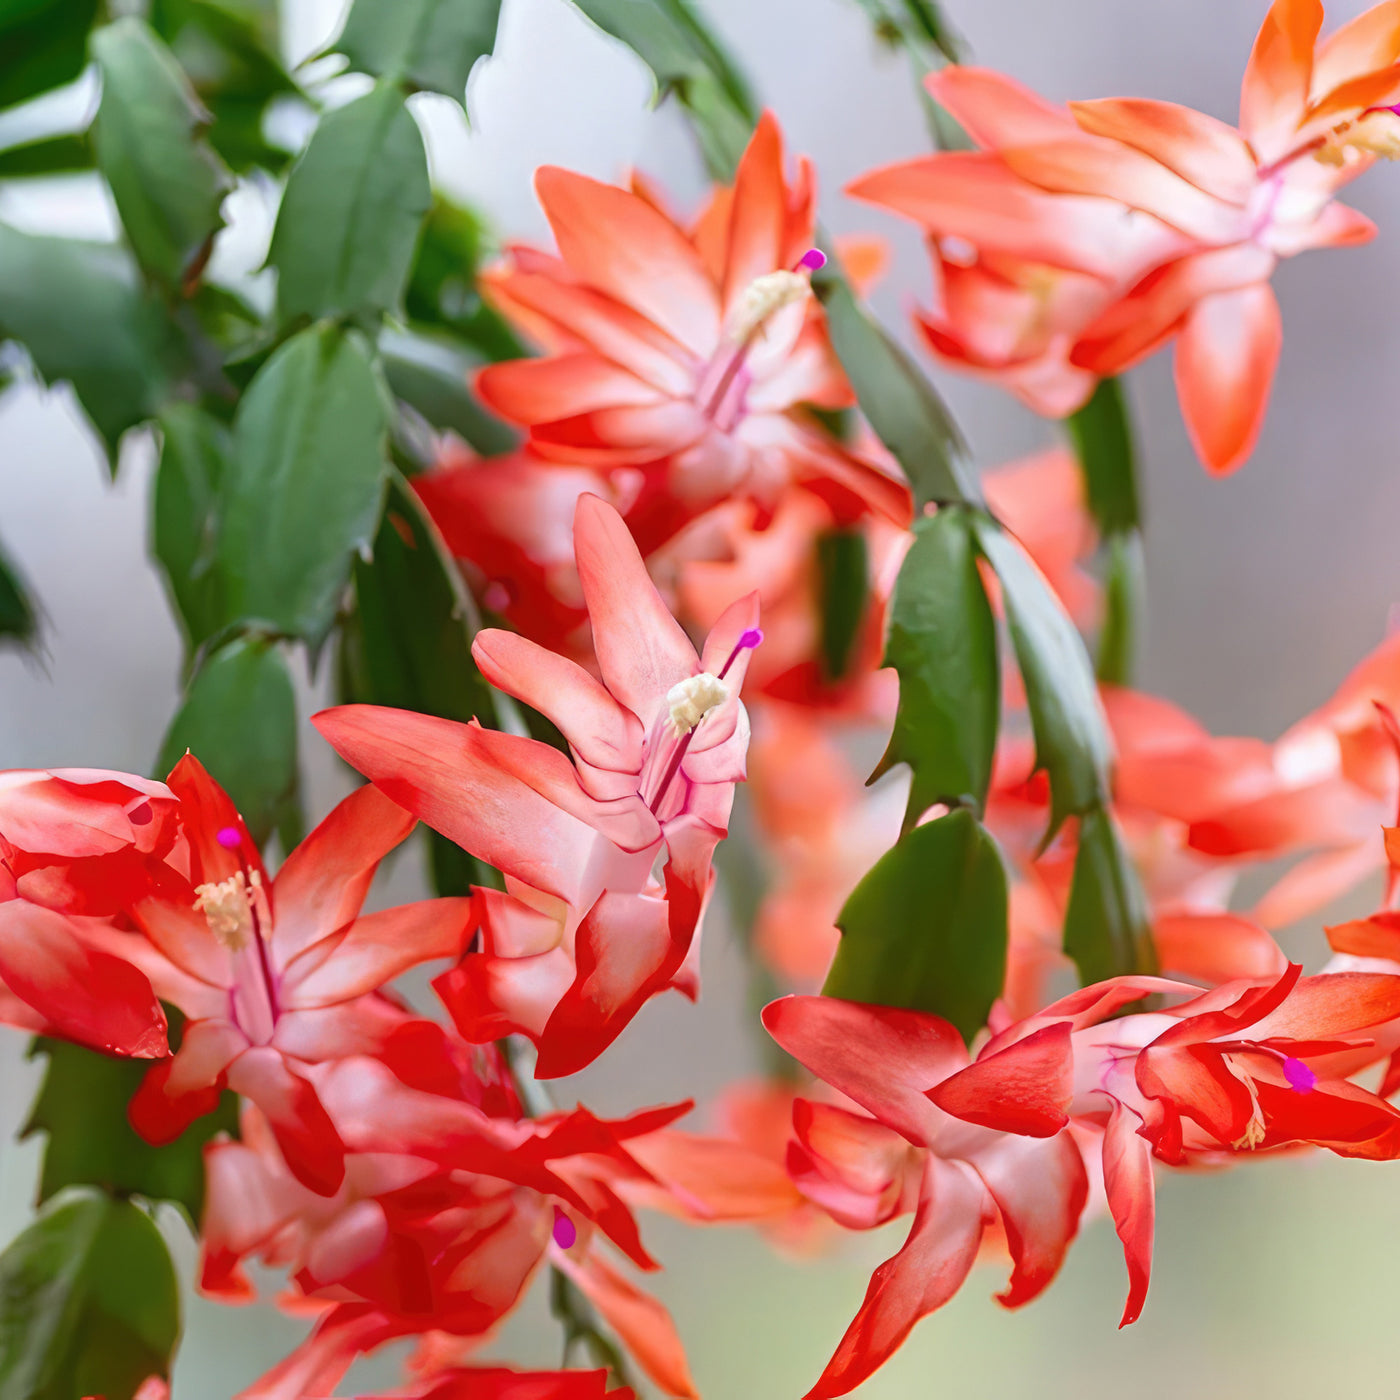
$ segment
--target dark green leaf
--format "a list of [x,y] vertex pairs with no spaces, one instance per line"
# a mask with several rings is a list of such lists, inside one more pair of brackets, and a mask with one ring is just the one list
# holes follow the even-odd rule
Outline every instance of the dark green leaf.
[[163,569],[191,652],[221,628],[226,620],[216,560],[219,500],[230,452],[229,432],[219,423],[192,404],[171,405],[160,415],[161,451],[154,484],[152,541],[154,554]]
[[895,586],[884,663],[897,669],[900,686],[899,706],[890,742],[871,782],[900,763],[909,763],[913,776],[905,820],[906,829],[935,803],[985,808],[998,727],[1000,677],[995,622],[978,572],[978,556],[967,511],[947,506],[932,517],[922,517],[914,523],[915,540],[903,564]]
[[865,537],[858,529],[829,531],[818,538],[816,545],[821,624],[821,655],[824,674],[828,680],[840,680],[847,674],[854,646],[864,619],[869,595],[869,556]]
[[98,0],[11,0],[0,8],[0,107],[10,106],[77,79],[86,65],[88,32],[97,17]]
[[37,617],[18,572],[0,547],[0,638],[19,642],[26,645],[34,641],[37,630]]
[[829,267],[813,284],[825,307],[832,344],[855,390],[862,411],[875,432],[903,468],[914,490],[916,503],[975,500],[976,493],[967,476],[963,443],[940,397],[910,357],[858,303],[848,284]]
[[1084,474],[1089,508],[1103,537],[1140,529],[1142,521],[1138,497],[1136,456],[1126,404],[1119,381],[1115,378],[1102,379],[1087,404],[1065,422]]
[[158,309],[145,297],[128,253],[114,246],[25,234],[0,223],[0,337],[23,343],[40,375],[48,382],[71,381],[82,405],[111,451],[124,431],[150,417],[166,392],[167,378],[162,360],[165,332]]
[[0,151],[0,179],[6,179],[38,176],[42,177],[88,170],[93,167],[93,152],[86,134],[65,134],[41,139]]
[[134,1204],[91,1191],[68,1194],[53,1203],[0,1255],[0,1400],[73,1400],[85,1396],[101,1396],[108,1400],[129,1400],[151,1374],[168,1375],[170,1359],[180,1331],[178,1283],[164,1242],[151,1219]]
[[261,638],[236,638],[209,656],[193,679],[163,741],[156,769],[163,778],[188,749],[229,793],[256,842],[264,844],[298,784],[296,704],[291,680],[285,661],[276,646]]
[[1008,931],[1007,873],[995,842],[969,811],[960,810],[909,831],[869,872],[848,899],[837,920],[843,936],[822,993],[844,999],[927,1012],[949,1020],[969,1041],[985,1025],[992,1003],[1001,995],[1005,972]]
[[687,108],[695,125],[711,172],[719,179],[729,179],[757,118],[757,108],[741,74],[686,0],[575,0],[576,5],[592,22],[633,49],[654,74],[661,97],[673,92]]
[[275,0],[153,0],[149,21],[170,46],[214,120],[208,135],[211,143],[234,169],[241,172],[256,165],[278,172],[290,161],[289,153],[266,142],[261,131],[267,106],[277,96],[296,96],[299,89],[283,68],[279,55],[279,22]]
[[387,406],[384,390],[357,336],[323,324],[290,338],[261,368],[242,399],[235,422],[233,459],[226,475],[218,561],[226,584],[229,616],[260,620],[317,646],[326,638],[344,593],[353,554],[368,548],[379,518],[384,489]]
[[490,456],[509,452],[519,440],[511,428],[485,410],[468,387],[469,376],[482,362],[445,337],[384,331],[379,341],[385,377],[393,394],[416,411],[434,428],[456,432],[481,455]]
[[91,134],[99,168],[110,186],[128,239],[142,267],[174,289],[200,271],[213,236],[221,225],[220,206],[231,182],[222,162],[198,134],[205,117],[183,72],[169,50],[145,23],[130,16],[96,32],[91,45],[102,76],[103,94]]
[[472,212],[435,195],[417,247],[406,296],[406,310],[411,320],[447,329],[490,361],[523,357],[526,351],[503,318],[484,302],[477,289],[477,274],[487,252],[487,236],[480,221]]
[[154,1201],[169,1201],[182,1208],[192,1228],[198,1230],[204,1203],[205,1171],[202,1147],[218,1132],[238,1135],[238,1105],[236,1095],[225,1093],[216,1112],[198,1119],[183,1135],[165,1146],[153,1147],[136,1133],[127,1119],[127,1107],[151,1065],[146,1061],[113,1058],[65,1041],[39,1039],[30,1053],[48,1057],[44,1079],[21,1138],[42,1132],[46,1137],[38,1200],[41,1205],[69,1185],[93,1185],[117,1196],[138,1195]]
[[436,532],[411,489],[400,477],[392,480],[384,514],[370,558],[356,560],[357,634],[363,662],[361,701],[464,721],[476,718],[494,726],[492,693],[479,673],[470,648],[477,627],[470,598],[460,583]]
[[308,147],[291,172],[273,235],[268,262],[278,270],[278,312],[284,324],[300,317],[367,317],[399,310],[420,227],[431,201],[427,161],[420,132],[399,91],[383,82],[365,96],[328,114],[317,128]]
[[333,49],[346,55],[353,69],[432,91],[436,91],[464,103],[467,81],[476,60],[492,52],[502,0],[354,0],[342,34]]
[[1044,578],[1019,545],[990,520],[979,515],[976,524],[979,546],[1001,582],[1014,649],[1024,682],[1036,746],[1036,764],[1047,771],[1051,788],[1051,817],[1047,842],[1068,814],[1082,814],[1103,805],[1107,799],[1111,746],[1092,671],[1081,639]]
[[1142,626],[1144,583],[1144,569],[1140,536],[1135,532],[1111,535],[1108,541],[1108,560],[1105,578],[1105,614],[1098,640],[1096,675],[1101,683],[1128,686],[1132,681],[1138,641]]
[[1095,809],[1080,819],[1078,846],[1064,928],[1064,950],[1075,962],[1082,985],[1119,975],[1154,974],[1158,971],[1148,908],[1136,871],[1122,843],[1112,816],[1104,809]]

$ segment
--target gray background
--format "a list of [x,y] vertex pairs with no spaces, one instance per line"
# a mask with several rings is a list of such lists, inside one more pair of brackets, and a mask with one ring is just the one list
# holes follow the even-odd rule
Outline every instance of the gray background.
[[[1272,736],[1328,694],[1346,670],[1383,635],[1397,591],[1395,433],[1400,173],[1381,166],[1354,188],[1352,200],[1383,227],[1373,246],[1302,257],[1276,276],[1287,336],[1269,419],[1253,462],[1227,482],[1210,481],[1191,458],[1163,356],[1129,381],[1144,448],[1151,620],[1142,680],[1221,730]],[[1400,1181],[1393,1168],[1321,1158],[1263,1162],[1212,1180],[1174,1176],[1160,1188],[1156,1277],[1144,1320],[1117,1333],[1125,1279],[1109,1225],[1090,1225],[1050,1294],[1016,1316],[988,1301],[1001,1279],[984,1268],[861,1394],[884,1397],[1106,1396],[1400,1394],[1393,1347]],[[0,531],[44,602],[48,646],[40,663],[0,656],[0,767],[83,764],[144,771],[175,703],[179,640],[143,546],[151,462],[148,442],[129,439],[115,487],[65,393],[20,389],[0,399]],[[546,161],[611,179],[636,163],[693,206],[704,183],[680,117],[649,108],[649,80],[633,57],[592,31],[560,0],[506,0],[498,54],[473,75],[471,129],[444,99],[416,97],[440,184],[484,207],[505,236],[542,237],[529,174]],[[892,237],[897,260],[875,302],[892,325],[928,290],[928,269],[910,230],[841,196],[841,185],[860,171],[925,150],[921,116],[903,59],[878,51],[850,0],[702,0],[797,147],[817,159],[824,219],[836,230],[876,230]],[[825,1261],[794,1264],[738,1230],[683,1231],[662,1220],[648,1234],[668,1270],[655,1284],[678,1318],[702,1392],[716,1400],[798,1396],[810,1385],[860,1300],[870,1267],[897,1247],[904,1226],[848,1242]],[[955,0],[950,10],[977,57],[1055,98],[1133,94],[1176,99],[1233,122],[1241,70],[1265,6],[1258,0]],[[603,1112],[712,1092],[756,1063],[732,943],[718,918],[708,930],[705,1002],[654,1001],[604,1062],[564,1090]],[[267,1310],[225,1310],[194,1302],[177,1374],[177,1400],[222,1400],[286,1350],[302,1327]],[[981,461],[988,466],[1052,440],[1053,430],[992,389],[938,375]],[[0,186],[0,217],[28,227],[111,237],[113,218],[99,189],[79,180]],[[260,263],[270,222],[267,193],[248,188],[235,195],[215,274],[243,279]],[[0,1147],[0,1237],[21,1227],[33,1189],[38,1151],[31,1145]],[[536,1295],[488,1354],[552,1365],[559,1336]],[[35,1083],[17,1034],[0,1041],[0,1119],[6,1135],[21,1122]],[[334,29],[337,0],[306,0],[288,19],[288,54],[300,59]],[[303,753],[317,814],[345,787],[325,748],[308,730]],[[384,897],[414,897],[421,879],[411,856],[398,863]],[[1289,940],[1314,966],[1325,955],[1320,934],[1307,929]],[[172,1221],[169,1232],[187,1265],[193,1248]],[[382,1364],[356,1373],[361,1387],[392,1372]],[[1334,22],[1364,8],[1352,0],[1334,8]]]

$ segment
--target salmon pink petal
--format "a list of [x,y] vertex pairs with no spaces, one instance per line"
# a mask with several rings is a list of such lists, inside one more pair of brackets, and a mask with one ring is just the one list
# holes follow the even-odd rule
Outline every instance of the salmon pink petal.
[[874,1270],[864,1302],[828,1365],[805,1400],[825,1400],[852,1392],[896,1351],[917,1322],[949,1301],[958,1291],[976,1260],[990,1203],[981,1182],[966,1167],[930,1156],[927,1161],[917,1209],[908,1240],[897,1254]]
[[345,706],[313,716],[313,723],[341,757],[372,780],[393,801],[481,859],[532,886],[569,901],[582,889],[597,837],[591,826],[566,812],[513,775],[500,772],[483,754],[480,729],[431,716],[370,706]]
[[1074,363],[1102,375],[1117,374],[1158,348],[1202,298],[1264,282],[1271,275],[1277,259],[1271,252],[1254,245],[1240,245],[1186,256],[1157,268],[1080,333],[1071,356]]
[[924,1096],[925,1089],[965,1067],[968,1058],[961,1037],[950,1024],[926,1014],[816,996],[790,996],[771,1003],[763,1011],[763,1023],[776,1042],[829,1085],[848,1095],[882,1122],[918,1146],[929,1144],[941,1117]]
[[307,948],[285,968],[279,1000],[286,1009],[312,1009],[343,1002],[379,989],[411,968],[429,960],[458,957],[474,924],[472,899],[463,897],[436,899],[398,906],[359,918],[344,929]]
[[[182,830],[190,846],[191,864],[190,884],[196,885],[227,880],[245,866],[267,882],[259,850],[249,834],[231,799],[193,754],[186,752],[168,777],[168,785],[181,803]],[[234,832],[239,840],[231,844],[218,840],[222,832]]]
[[1394,0],[1385,0],[1373,5],[1359,16],[1338,28],[1317,46],[1312,68],[1311,85],[1313,94],[1326,95],[1346,83],[1379,69],[1389,68],[1400,58],[1400,5]]
[[225,989],[233,983],[233,963],[229,950],[215,938],[203,913],[194,907],[195,891],[181,882],[171,880],[154,896],[142,899],[131,910],[132,919],[154,948],[179,972],[211,988]]
[[401,1334],[403,1325],[394,1323],[370,1304],[358,1303],[337,1303],[321,1315],[310,1335],[285,1359],[237,1396],[234,1400],[304,1400],[308,1396],[331,1395],[357,1358]]
[[1238,978],[1276,979],[1286,968],[1286,957],[1266,929],[1239,914],[1209,912],[1183,912],[1159,915],[1153,922],[1153,931],[1159,962],[1164,969],[1214,984]]
[[474,384],[481,399],[489,407],[512,422],[528,426],[569,418],[592,409],[658,403],[662,398],[662,392],[625,369],[594,354],[583,352],[538,359],[509,361],[485,367],[478,373]]
[[1256,185],[1256,165],[1247,145],[1235,128],[1193,109],[1173,103],[1137,98],[1117,98],[1070,103],[1070,108],[1078,125],[1086,132],[1124,143],[1150,156],[1198,188],[1215,197],[1241,206],[1247,202]]
[[665,695],[675,684],[697,673],[698,659],[690,641],[665,605],[650,578],[633,539],[618,512],[594,495],[579,498],[575,519],[575,547],[579,573],[593,628],[594,645],[604,682],[611,693],[648,727],[664,702]]
[[1003,1306],[1014,1309],[1034,1299],[1053,1281],[1078,1230],[1089,1188],[1083,1157],[1072,1135],[1064,1132],[1046,1142],[1003,1136],[990,1148],[970,1154],[969,1159],[997,1205],[1014,1268],[1006,1289],[996,1297]]
[[681,1342],[669,1313],[656,1299],[638,1288],[594,1252],[580,1260],[564,1250],[552,1249],[550,1261],[574,1283],[618,1336],[650,1380],[666,1395],[687,1398],[698,1396]]
[[407,837],[415,825],[415,817],[372,785],[364,785],[345,799],[287,856],[273,883],[277,913],[271,942],[278,961],[283,965],[314,943],[351,922],[358,915],[381,860]]
[[1052,103],[998,71],[973,66],[950,65],[928,75],[923,81],[932,98],[948,110],[978,146],[995,151],[1007,146],[1020,146],[1059,138],[1073,131],[1073,120],[1066,108]]
[[549,340],[577,349],[587,349],[622,367],[664,394],[683,396],[693,392],[700,363],[690,351],[637,312],[600,292],[552,273],[508,269],[483,272],[480,284],[484,296],[499,303],[513,318],[526,324],[542,320],[550,329]]
[[713,429],[710,421],[691,400],[670,400],[633,406],[601,407],[534,427],[530,444],[539,454],[567,465],[601,467],[642,466],[685,449],[704,439]]
[[165,1016],[146,976],[126,960],[84,944],[79,926],[62,914],[17,900],[0,903],[0,979],[11,993],[36,1011],[57,1035],[113,1054],[153,1060],[168,1054]]
[[1151,215],[1190,238],[1218,244],[1246,239],[1251,231],[1246,212],[1241,206],[1214,197],[1139,149],[1079,132],[1076,137],[1001,151],[1002,158],[1011,170],[1032,184],[1054,193],[1090,196],[1113,200]]
[[1311,223],[1276,225],[1268,232],[1268,246],[1282,258],[1304,251],[1319,248],[1356,246],[1371,242],[1379,232],[1373,221],[1359,211],[1332,199]]
[[1400,962],[1400,912],[1383,911],[1369,918],[1349,921],[1326,927],[1328,942],[1335,952],[1359,957],[1380,958]]
[[1175,348],[1175,376],[1187,430],[1197,454],[1210,471],[1224,476],[1239,467],[1251,453],[1261,429],[1282,344],[1282,324],[1276,297],[1266,283],[1202,298],[1188,314]]
[[490,628],[478,633],[471,649],[485,680],[547,716],[565,735],[578,758],[599,769],[635,774],[641,769],[643,729],[636,716],[622,707],[592,675],[580,666],[515,633]]
[[786,192],[784,181],[782,137],[772,111],[763,111],[737,168],[730,210],[727,257],[722,303],[730,309],[756,278],[782,268],[785,248]]
[[1300,978],[1282,1004],[1255,1022],[1250,1038],[1283,1037],[1298,1040],[1319,1040],[1370,1029],[1400,1018],[1400,977],[1382,973],[1340,972]]
[[926,1095],[936,1107],[965,1121],[1000,1131],[1044,1138],[1056,1135],[1068,1122],[1067,1109],[1074,1092],[1074,1070],[1069,1023],[1057,1021],[975,1062],[927,1091]]
[[663,989],[683,959],[685,947],[675,948],[668,922],[668,902],[650,897],[607,891],[595,902],[577,931],[575,947],[576,977],[553,1011],[540,1038],[536,1076],[550,1078],[576,1072],[592,1062],[616,1038],[650,996]]
[[1120,1327],[1134,1323],[1141,1314],[1149,1285],[1154,1236],[1155,1194],[1150,1150],[1147,1142],[1137,1133],[1142,1120],[1130,1109],[1115,1100],[1104,1135],[1102,1151],[1105,1190],[1116,1231],[1123,1244],[1129,1279],[1129,1291]]
[[629,192],[559,168],[545,166],[535,172],[536,191],[553,230],[562,258],[576,276],[636,309],[701,358],[709,356],[719,339],[720,301],[693,244],[671,220],[646,201]]
[[338,1190],[345,1176],[344,1146],[313,1085],[289,1067],[282,1055],[267,1046],[246,1050],[229,1068],[228,1085],[257,1105],[267,1118],[286,1163],[297,1180],[317,1195],[330,1196]]
[[1262,164],[1272,162],[1287,155],[1306,110],[1312,79],[1313,54],[1324,16],[1321,0],[1274,0],[1256,39],[1242,82],[1240,105],[1240,126]]
[[216,1142],[205,1149],[206,1203],[200,1223],[201,1252],[198,1287],[201,1294],[227,1304],[250,1303],[256,1300],[256,1290],[242,1268],[243,1261],[274,1236],[289,1217],[289,1204],[262,1156],[241,1142]]

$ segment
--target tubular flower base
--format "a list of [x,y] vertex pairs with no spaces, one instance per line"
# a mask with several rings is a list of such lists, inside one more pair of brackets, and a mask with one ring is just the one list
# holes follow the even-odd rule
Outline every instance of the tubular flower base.
[[755,599],[739,600],[720,617],[699,655],[665,608],[618,513],[594,496],[578,503],[574,541],[601,679],[514,633],[480,632],[472,649],[486,679],[550,718],[568,740],[573,762],[545,743],[415,714],[354,706],[322,713],[315,723],[335,749],[399,804],[506,875],[506,892],[475,890],[474,917],[482,944],[436,984],[464,1036],[480,1043],[518,1031],[537,1042],[539,1076],[552,1077],[580,1070],[606,1048],[649,997],[668,987],[696,994],[696,934],[713,882],[710,857],[726,831],[735,783],[744,777],[749,721],[738,698],[752,649],[761,642]]

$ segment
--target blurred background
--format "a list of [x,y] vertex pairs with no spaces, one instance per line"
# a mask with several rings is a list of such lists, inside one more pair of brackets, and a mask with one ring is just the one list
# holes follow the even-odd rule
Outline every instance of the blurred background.
[[[1194,711],[1212,730],[1272,737],[1324,698],[1385,632],[1400,585],[1395,369],[1400,348],[1400,171],[1380,165],[1349,192],[1383,232],[1373,245],[1286,262],[1276,279],[1287,335],[1269,419],[1254,459],[1229,481],[1209,481],[1187,446],[1165,356],[1128,377],[1144,456],[1150,617],[1141,683]],[[1049,1294],[1016,1315],[990,1301],[1003,1281],[987,1267],[859,1394],[876,1397],[1158,1396],[1400,1395],[1393,1344],[1400,1182],[1396,1167],[1316,1158],[1261,1162],[1219,1178],[1162,1177],[1153,1290],[1142,1322],[1117,1333],[1126,1278],[1109,1222],[1091,1224]],[[0,398],[0,531],[45,609],[45,646],[39,659],[0,655],[0,767],[89,766],[148,771],[177,700],[180,648],[175,624],[144,551],[152,452],[140,435],[128,436],[116,485],[65,392],[14,388]],[[690,207],[704,191],[702,170],[680,115],[651,107],[650,80],[638,61],[558,0],[505,0],[497,52],[472,75],[470,128],[446,98],[415,97],[439,186],[483,210],[502,237],[544,238],[530,174],[550,162],[611,180],[637,165]],[[928,295],[928,267],[913,233],[840,193],[858,172],[926,150],[924,122],[904,58],[879,49],[853,0],[699,0],[799,149],[817,162],[823,220],[836,231],[879,231],[896,254],[875,306],[908,339],[908,306]],[[655,1289],[676,1315],[702,1393],[712,1400],[794,1400],[810,1386],[862,1298],[870,1269],[899,1246],[907,1220],[813,1261],[784,1260],[747,1232],[691,1229],[647,1220],[650,1247],[667,1266]],[[1241,74],[1265,0],[949,0],[946,9],[976,58],[1057,99],[1129,94],[1176,100],[1233,122]],[[559,1090],[603,1113],[713,1093],[759,1064],[738,955],[718,908],[708,924],[703,1003],[657,999],[601,1063]],[[291,1346],[305,1326],[265,1309],[235,1311],[189,1300],[175,1400],[226,1400]],[[12,1144],[38,1079],[15,1033],[0,1048],[0,1239],[20,1229],[33,1199],[39,1144]],[[27,229],[114,238],[117,221],[95,176],[0,186],[0,218]],[[995,390],[936,373],[981,465],[994,465],[1053,441],[1055,430]],[[271,190],[246,185],[233,195],[211,275],[255,287],[271,224]],[[557,1365],[560,1333],[536,1295],[485,1351],[518,1364]],[[340,23],[342,0],[287,0],[286,52],[293,63],[317,51]],[[309,728],[302,749],[312,815],[323,814],[349,783]],[[1314,970],[1326,956],[1320,928],[1289,931],[1284,945]],[[393,869],[384,898],[421,898],[421,872],[408,856]],[[393,1353],[356,1370],[346,1392],[391,1382]],[[303,714],[329,698],[326,677],[304,677]],[[172,1214],[168,1227],[187,1274],[194,1247]],[[1330,7],[1333,24],[1366,7],[1350,0]]]

